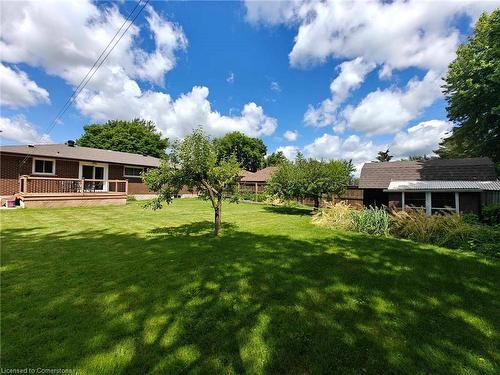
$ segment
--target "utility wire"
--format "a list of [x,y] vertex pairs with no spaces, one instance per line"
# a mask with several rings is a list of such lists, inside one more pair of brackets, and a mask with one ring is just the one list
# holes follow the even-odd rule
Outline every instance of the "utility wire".
[[[102,52],[84,77],[60,110],[48,127],[44,134],[50,134],[57,122],[71,106],[79,95],[90,81],[98,70],[103,65],[107,58],[130,28],[139,15],[149,2],[150,0],[145,1],[142,6],[126,28],[110,49],[107,51],[120,32],[139,6],[143,0],[139,0],[134,7],[108,44]],[[32,153],[30,152],[25,157],[19,166],[19,170],[21,167]]]

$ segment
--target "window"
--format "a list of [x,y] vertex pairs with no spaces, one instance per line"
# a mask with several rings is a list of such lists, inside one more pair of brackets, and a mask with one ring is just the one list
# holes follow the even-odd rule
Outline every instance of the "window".
[[125,166],[124,169],[124,177],[133,177],[140,178],[142,173],[144,170],[144,168],[140,167]]
[[455,211],[456,207],[455,193],[451,192],[433,192],[431,195],[431,201],[432,213]]
[[405,208],[421,209],[425,209],[426,205],[426,197],[425,193],[415,192],[405,192]]
[[33,171],[32,169],[33,174],[37,174],[54,175],[55,173],[55,162],[54,160],[42,159],[33,159]]

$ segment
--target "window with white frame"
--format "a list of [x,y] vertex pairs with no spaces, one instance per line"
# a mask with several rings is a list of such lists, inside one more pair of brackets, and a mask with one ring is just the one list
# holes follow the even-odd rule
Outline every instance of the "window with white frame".
[[129,177],[140,178],[144,170],[144,168],[140,167],[129,166],[125,166],[124,169],[124,174],[123,172],[124,177]]
[[34,158],[33,161],[32,173],[34,174],[49,175],[54,175],[55,173],[55,160],[51,159],[46,159]]

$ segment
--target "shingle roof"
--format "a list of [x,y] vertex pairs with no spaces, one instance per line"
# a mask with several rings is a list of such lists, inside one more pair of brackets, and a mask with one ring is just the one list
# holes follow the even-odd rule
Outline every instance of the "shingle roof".
[[424,190],[428,191],[439,190],[477,190],[475,191],[491,190],[500,191],[500,181],[441,181],[438,180],[434,181],[391,181],[387,189],[389,191],[401,191]]
[[361,171],[359,188],[367,188],[384,189],[388,187],[391,181],[489,181],[496,181],[496,175],[494,163],[489,158],[469,158],[465,159],[435,159],[420,161],[407,161],[379,162],[365,163]]
[[277,168],[278,167],[266,167],[266,168],[259,170],[254,173],[246,171],[245,172],[241,180],[241,182],[266,182],[271,176]]
[[90,161],[142,166],[151,167],[155,167],[159,166],[160,160],[158,158],[131,153],[114,151],[78,146],[71,147],[64,144],[46,144],[42,145],[35,145],[31,147],[27,145],[0,146],[0,153],[7,153],[37,156],[41,157],[60,158]]

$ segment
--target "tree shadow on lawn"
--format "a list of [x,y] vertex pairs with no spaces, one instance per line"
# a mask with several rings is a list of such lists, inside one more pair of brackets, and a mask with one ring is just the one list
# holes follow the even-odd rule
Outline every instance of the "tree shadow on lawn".
[[263,207],[263,210],[269,212],[273,213],[290,215],[307,216],[311,216],[313,212],[313,208],[300,207],[296,207],[276,206],[267,205]]
[[90,231],[70,234],[62,230],[48,235],[39,235],[29,230],[5,231],[2,285],[2,367],[68,367],[91,373],[230,373],[457,373],[465,371],[495,373],[498,360],[498,265],[496,261],[422,246],[409,242],[350,234],[337,234],[314,240],[295,240],[286,236],[249,233],[230,225],[221,237],[209,235],[212,223],[208,221],[152,230],[146,238],[125,233]]

